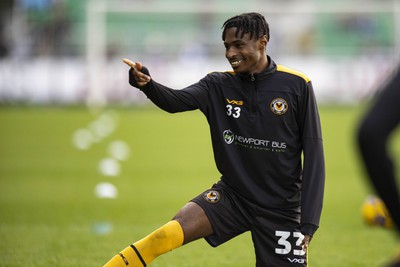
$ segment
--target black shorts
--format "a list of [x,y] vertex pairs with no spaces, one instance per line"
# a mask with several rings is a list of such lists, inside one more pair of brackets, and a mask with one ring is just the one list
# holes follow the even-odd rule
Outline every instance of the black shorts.
[[233,192],[223,181],[220,181],[210,189],[193,199],[192,202],[196,203],[202,207],[210,221],[214,231],[214,234],[205,238],[208,243],[214,247],[218,246],[235,237],[250,230],[256,254],[256,267],[307,266],[307,256],[300,245],[304,237],[300,232],[299,228],[300,214],[298,210],[289,211],[285,212],[266,209],[251,203],[239,195]]

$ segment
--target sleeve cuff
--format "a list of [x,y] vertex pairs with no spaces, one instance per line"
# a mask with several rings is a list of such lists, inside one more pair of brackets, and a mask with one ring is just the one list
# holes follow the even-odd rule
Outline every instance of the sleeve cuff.
[[303,224],[300,226],[300,230],[303,235],[306,235],[313,236],[316,231],[317,231],[318,227],[317,225],[310,224],[306,223],[308,224]]
[[[141,90],[146,88],[149,87],[149,84],[151,81],[144,86],[139,86],[133,77],[131,69],[133,68],[129,69],[129,84],[132,86],[137,88]],[[145,67],[143,66],[141,71],[145,74],[150,76],[149,70]]]

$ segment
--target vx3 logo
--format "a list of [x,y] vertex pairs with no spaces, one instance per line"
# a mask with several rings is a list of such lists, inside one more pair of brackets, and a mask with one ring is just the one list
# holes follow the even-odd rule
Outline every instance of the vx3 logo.
[[305,263],[305,260],[304,259],[292,258],[294,259],[288,258],[287,259],[288,261],[292,263],[297,263],[301,264]]
[[227,100],[228,104],[232,104],[241,106],[245,103],[241,100],[231,100],[227,98],[226,97],[226,102]]

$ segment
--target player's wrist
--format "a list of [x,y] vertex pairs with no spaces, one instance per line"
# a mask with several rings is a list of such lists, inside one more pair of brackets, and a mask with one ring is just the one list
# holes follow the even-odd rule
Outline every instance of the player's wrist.
[[150,83],[152,79],[151,78],[149,71],[146,67],[142,66],[141,68],[141,72],[146,76],[148,77],[148,80],[146,81],[137,81],[132,73],[132,67],[129,71],[129,84],[134,87],[138,88],[141,90],[147,87]]
[[303,224],[301,224],[300,229],[301,233],[304,235],[309,235],[311,238],[317,230],[318,228],[318,226],[313,224],[307,223]]

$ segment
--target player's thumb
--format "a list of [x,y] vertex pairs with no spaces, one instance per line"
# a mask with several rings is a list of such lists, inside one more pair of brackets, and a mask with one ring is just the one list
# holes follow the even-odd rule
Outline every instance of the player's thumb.
[[139,71],[141,71],[143,66],[141,62],[136,62],[136,69]]

